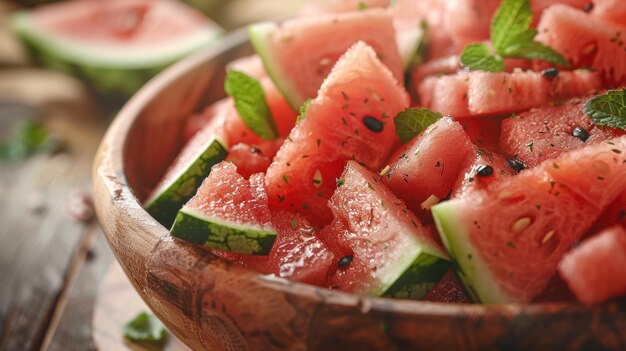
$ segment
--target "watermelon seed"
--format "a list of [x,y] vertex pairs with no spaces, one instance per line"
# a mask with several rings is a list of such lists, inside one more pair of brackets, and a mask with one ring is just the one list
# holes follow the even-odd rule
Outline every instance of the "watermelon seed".
[[364,116],[363,121],[364,125],[371,131],[375,133],[379,133],[383,131],[384,126],[383,122],[374,117],[370,116]]
[[572,132],[572,136],[577,138],[585,142],[587,141],[590,135],[589,134],[584,128],[579,127],[575,127]]
[[250,152],[254,154],[262,154],[261,148],[260,150],[259,148],[255,146],[251,146],[250,148]]
[[542,240],[541,245],[543,245],[545,244],[554,236],[555,232],[554,230],[550,230],[549,232],[545,234]]
[[549,81],[550,81],[556,78],[559,74],[559,70],[555,68],[551,67],[553,68],[548,68],[541,71],[541,73],[542,77],[543,77]]
[[532,221],[530,217],[522,217],[518,219],[512,224],[511,229],[515,234],[519,234],[529,227],[532,222]]
[[526,167],[526,165],[522,162],[514,158],[508,158],[510,159],[506,159],[506,162],[509,167],[516,173],[518,173],[525,169]]
[[492,175],[494,171],[492,166],[486,165],[479,165],[477,168],[477,172],[476,174],[481,177],[487,177]]
[[440,200],[436,195],[432,194],[432,195],[428,197],[425,201],[420,204],[420,207],[425,210],[429,210],[432,206],[436,205]]
[[380,171],[379,176],[381,176],[381,177],[387,174],[387,172],[392,168],[388,165],[387,165]]
[[323,178],[321,172],[318,170],[316,170],[315,174],[314,172],[313,183],[316,188],[318,188],[322,185],[323,181]]
[[353,255],[345,255],[338,260],[338,265],[340,268],[344,268],[348,266],[352,262],[353,258]]
[[587,13],[591,12],[594,7],[594,6],[593,2],[586,2],[583,7],[583,11]]

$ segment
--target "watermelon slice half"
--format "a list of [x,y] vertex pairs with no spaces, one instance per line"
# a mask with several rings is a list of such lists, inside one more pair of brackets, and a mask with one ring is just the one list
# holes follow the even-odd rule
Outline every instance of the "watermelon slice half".
[[189,200],[179,212],[171,229],[172,235],[190,242],[204,245],[210,248],[237,253],[263,255],[268,255],[277,235],[271,223],[271,218],[264,186],[263,176],[260,174],[252,175],[249,181],[237,173],[236,166],[228,162],[221,162],[213,167],[211,173],[204,181],[194,197]]
[[458,265],[460,275],[469,291],[481,301],[486,303],[529,302],[544,289],[553,275],[563,254],[570,249],[571,245],[582,237],[599,216],[603,208],[617,196],[626,186],[626,166],[620,153],[626,150],[626,136],[611,141],[591,146],[564,155],[556,159],[546,161],[535,168],[491,184],[486,189],[469,192],[462,197],[434,206],[432,212],[446,248]]
[[357,41],[363,41],[375,49],[379,59],[391,70],[398,82],[403,82],[403,64],[396,45],[396,38],[391,17],[388,11],[381,9],[367,9],[369,10],[300,18],[287,21],[279,25],[269,22],[252,25],[249,29],[250,39],[257,53],[262,59],[268,73],[295,111],[309,98],[314,98],[323,81],[341,55]]
[[187,55],[213,43],[222,33],[221,28],[200,13],[180,2],[169,0],[109,0],[105,1],[75,0],[38,7],[34,10],[17,13],[13,19],[13,28],[33,54],[33,58],[46,66],[86,78],[103,93],[118,92],[130,96],[151,77],[170,64]]

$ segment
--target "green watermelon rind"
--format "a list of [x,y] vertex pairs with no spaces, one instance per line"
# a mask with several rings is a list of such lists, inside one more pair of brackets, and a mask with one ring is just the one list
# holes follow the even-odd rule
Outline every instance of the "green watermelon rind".
[[261,59],[268,74],[277,88],[292,108],[297,112],[306,99],[306,97],[299,95],[297,87],[292,84],[291,80],[284,76],[281,71],[276,58],[270,44],[272,35],[279,29],[278,25],[273,22],[262,22],[248,26],[248,34],[253,47]]
[[146,211],[149,213],[162,224],[167,227],[171,225],[176,217],[178,212],[189,199],[191,199],[206,177],[210,174],[212,166],[222,161],[227,157],[228,151],[225,143],[215,136],[205,144],[208,146],[200,150],[192,159],[188,166],[183,169],[169,182],[154,190],[152,195],[144,202]]
[[438,283],[441,278],[450,267],[450,262],[442,258],[418,248],[415,254],[411,255],[405,262],[404,268],[399,275],[392,279],[392,283],[385,288],[383,296],[392,298],[413,299],[421,299]]
[[483,260],[480,254],[477,250],[471,243],[468,231],[463,226],[463,221],[459,215],[461,210],[457,205],[455,200],[436,205],[431,208],[431,212],[443,243],[454,263],[458,274],[467,289],[468,292],[474,299],[483,303],[505,303],[512,302],[513,298],[506,294],[497,283],[499,281],[493,275],[487,264]]
[[151,78],[168,66],[182,58],[207,46],[214,42],[223,32],[222,28],[209,26],[201,28],[184,40],[176,40],[180,43],[148,52],[123,50],[121,54],[119,48],[113,47],[106,48],[98,45],[87,46],[83,43],[74,43],[73,41],[51,33],[38,25],[31,13],[22,11],[15,14],[12,19],[11,24],[14,31],[30,53],[33,59],[44,66],[87,80],[100,92],[105,93],[117,92],[130,96]]
[[183,240],[194,243],[203,245],[210,248],[236,253],[258,255],[268,255],[277,237],[277,233],[272,230],[268,230],[261,226],[248,224],[235,223],[218,218],[211,217],[203,215],[191,208],[183,208],[178,213],[174,223],[170,231],[172,235]]

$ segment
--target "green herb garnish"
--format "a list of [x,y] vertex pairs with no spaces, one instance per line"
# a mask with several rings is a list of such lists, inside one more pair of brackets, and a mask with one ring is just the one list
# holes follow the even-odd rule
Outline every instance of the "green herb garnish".
[[583,110],[585,114],[589,116],[596,125],[622,129],[626,131],[626,87],[625,89],[609,91],[605,94],[594,97],[586,103]]
[[463,66],[472,70],[479,70],[499,72],[504,70],[504,58],[538,59],[552,63],[566,66],[570,65],[562,55],[544,44],[534,41],[537,31],[529,28],[532,21],[532,12],[529,0],[503,0],[492,19],[490,33],[490,38],[495,52],[494,56],[485,44],[472,44],[465,47],[460,58]]
[[162,323],[153,315],[145,312],[141,312],[132,320],[127,323],[123,328],[123,335],[128,339],[135,342],[147,343],[157,345],[163,345],[165,342],[167,337],[167,333]]
[[363,2],[359,2],[357,6],[357,8],[359,11],[363,11],[367,9],[368,8],[368,4]]
[[299,110],[299,115],[297,116],[296,123],[297,123],[305,118],[310,104],[311,103],[311,99],[308,99],[304,101]]
[[57,150],[61,145],[57,139],[53,138],[39,121],[30,119],[24,119],[15,125],[7,139],[0,144],[0,161],[15,161],[25,159],[38,152],[51,152]]
[[235,107],[245,124],[257,135],[266,140],[274,140],[278,137],[278,133],[272,117],[272,115],[265,98],[265,94],[261,85],[257,80],[239,71],[230,70],[226,76],[225,85],[225,92],[234,99]]
[[404,144],[419,134],[429,126],[437,121],[442,117],[441,113],[431,111],[427,109],[405,109],[405,110],[397,114],[394,119],[397,135]]

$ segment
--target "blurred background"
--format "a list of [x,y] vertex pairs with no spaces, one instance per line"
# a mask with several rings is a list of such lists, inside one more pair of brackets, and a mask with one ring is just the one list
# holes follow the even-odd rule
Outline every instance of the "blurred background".
[[[109,278],[106,294],[110,300],[98,299],[98,292],[114,260],[95,221],[91,194],[91,164],[101,137],[123,103],[152,76],[176,60],[212,45],[233,30],[259,20],[287,18],[297,12],[305,0],[204,0],[168,1],[161,7],[162,0],[82,0],[78,2],[40,0],[0,1],[0,197],[2,201],[0,208],[0,350],[91,350],[96,348],[95,333],[102,349],[138,348],[122,341],[117,310],[128,310],[136,296],[127,295],[127,282]],[[184,45],[165,45],[171,36],[183,38],[196,37]],[[98,308],[103,309],[99,324],[94,328],[94,311]]]

